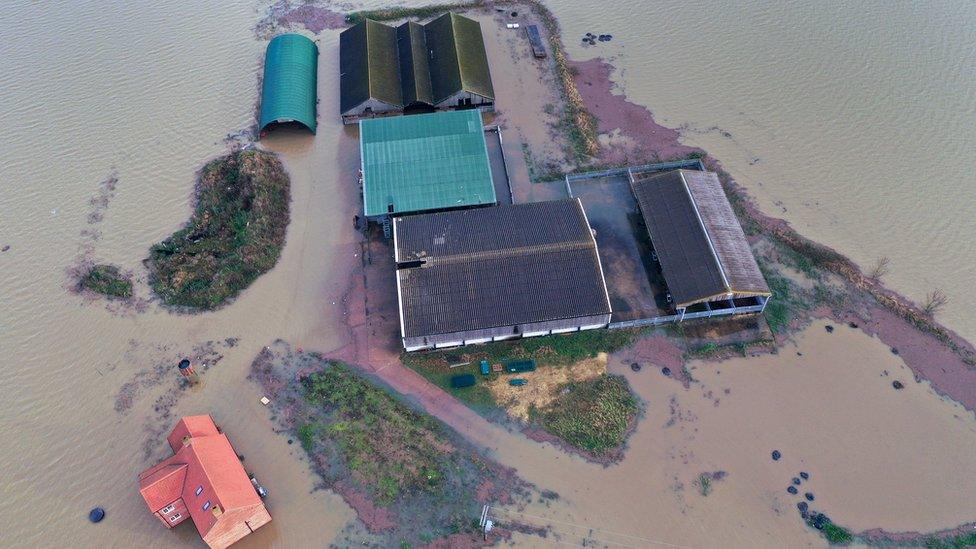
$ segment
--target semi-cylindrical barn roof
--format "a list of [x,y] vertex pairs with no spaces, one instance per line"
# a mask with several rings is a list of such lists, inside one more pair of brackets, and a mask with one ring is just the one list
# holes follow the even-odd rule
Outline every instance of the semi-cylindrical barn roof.
[[265,62],[260,119],[261,130],[274,123],[299,122],[315,133],[316,129],[317,77],[317,64],[318,50],[313,41],[304,36],[296,34],[283,34],[274,38],[267,47]]

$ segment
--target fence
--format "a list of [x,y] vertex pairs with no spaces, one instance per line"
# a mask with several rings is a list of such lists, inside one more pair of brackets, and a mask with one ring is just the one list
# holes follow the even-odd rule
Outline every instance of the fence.
[[733,306],[720,309],[710,309],[703,311],[690,312],[631,320],[626,321],[612,322],[607,326],[611,329],[630,328],[661,325],[668,323],[674,323],[692,319],[731,315],[744,314],[759,313],[763,312],[768,298],[764,298],[760,297],[757,304],[744,306]]

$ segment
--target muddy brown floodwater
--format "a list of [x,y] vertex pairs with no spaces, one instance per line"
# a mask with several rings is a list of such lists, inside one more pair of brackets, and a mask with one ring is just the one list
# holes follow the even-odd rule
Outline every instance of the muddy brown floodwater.
[[[225,137],[252,126],[265,40],[255,29],[273,2],[211,3],[131,2],[108,10],[85,4],[15,2],[0,12],[6,55],[0,57],[0,109],[8,123],[0,148],[0,229],[0,347],[3,351],[0,466],[4,546],[200,547],[201,541],[189,524],[168,533],[147,512],[136,490],[136,474],[167,453],[162,434],[178,415],[211,412],[271,494],[267,503],[275,521],[241,543],[240,547],[323,547],[356,516],[338,495],[317,486],[299,447],[276,434],[257,385],[246,380],[248,366],[263,347],[278,338],[304,349],[357,356],[357,343],[393,338],[371,333],[352,302],[363,248],[351,218],[359,210],[357,132],[337,122],[337,20],[326,11],[313,11],[320,50],[318,135],[283,129],[260,144],[280,154],[292,178],[292,220],[280,262],[224,310],[193,316],[173,315],[150,303],[144,310],[123,310],[68,292],[66,270],[78,257],[115,264],[135,274],[137,296],[149,298],[142,261],[150,245],[168,236],[188,217],[195,170],[226,149]],[[573,544],[779,547],[823,544],[821,537],[803,525],[785,488],[799,470],[807,471],[819,505],[844,526],[898,531],[947,529],[976,518],[965,496],[976,488],[976,419],[915,380],[888,347],[862,332],[840,328],[829,335],[816,323],[775,355],[692,365],[689,389],[659,374],[649,363],[638,373],[612,355],[609,371],[626,375],[648,406],[622,462],[606,469],[492,424],[403,371],[399,388],[539,489],[555,491],[560,497],[536,501],[521,512],[499,507],[498,520],[511,518],[545,528],[548,538],[523,533],[514,540],[522,546]],[[509,167],[524,183],[529,168],[521,144],[528,143],[544,169],[559,158],[546,107],[558,98],[522,39],[489,13],[478,15],[486,29]],[[562,0],[551,3],[569,33],[604,30],[606,17],[613,14],[615,39],[606,47],[631,89],[640,84],[622,51],[648,34],[643,17],[623,16],[625,5],[587,11]],[[199,386],[182,390],[164,364],[194,353],[210,363]],[[559,197],[559,185],[518,185],[516,200]],[[397,368],[379,346],[364,362],[375,369]],[[704,498],[693,484],[700,473],[716,473],[712,492]],[[86,522],[87,510],[97,505],[106,508],[107,518],[96,526]],[[891,129],[906,123],[897,100],[888,108]],[[622,131],[610,129],[603,142],[634,144]],[[915,222],[937,224],[945,217],[935,207]],[[97,235],[89,224],[93,196],[98,204]],[[114,191],[104,195],[99,185],[112,179]],[[773,448],[784,453],[779,463],[768,459]],[[965,39],[966,33],[945,33],[946,40]],[[891,381],[900,379],[907,388],[895,392]]]

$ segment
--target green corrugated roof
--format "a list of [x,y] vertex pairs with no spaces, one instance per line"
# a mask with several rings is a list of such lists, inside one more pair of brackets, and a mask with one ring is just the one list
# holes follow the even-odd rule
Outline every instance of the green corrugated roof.
[[480,112],[475,109],[362,120],[359,125],[364,184],[364,207],[366,216],[371,217],[386,214],[389,203],[397,213],[414,212],[483,204],[492,204],[496,201]]
[[260,126],[262,130],[271,123],[296,121],[301,123],[315,133],[317,124],[316,117],[317,85],[317,64],[318,50],[314,43],[305,36],[294,34],[284,34],[276,37],[270,42],[267,48],[265,61],[260,119]]

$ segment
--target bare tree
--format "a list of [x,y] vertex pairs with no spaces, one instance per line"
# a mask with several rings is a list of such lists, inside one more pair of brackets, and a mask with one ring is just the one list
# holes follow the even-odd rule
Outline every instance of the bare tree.
[[869,274],[870,278],[875,279],[879,279],[888,273],[889,269],[890,259],[886,256],[881,256],[876,262]]
[[948,303],[949,298],[941,288],[937,288],[926,295],[926,300],[923,309],[925,313],[931,316],[943,308]]

